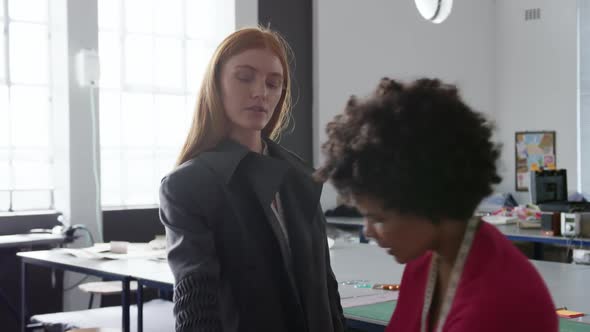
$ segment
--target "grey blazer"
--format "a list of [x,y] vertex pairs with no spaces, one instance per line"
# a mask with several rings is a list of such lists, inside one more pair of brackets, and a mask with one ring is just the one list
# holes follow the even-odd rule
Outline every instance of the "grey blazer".
[[[160,218],[166,229],[168,245],[168,260],[175,278],[174,307],[177,331],[281,331],[337,332],[345,330],[337,283],[331,268],[325,228],[325,220],[319,204],[321,185],[311,179],[312,169],[306,166],[298,157],[271,141],[266,140],[270,157],[254,153],[234,141],[227,139],[214,148],[183,164],[162,180],[160,191]],[[284,236],[270,204],[278,191],[280,194],[288,236],[288,241]]]

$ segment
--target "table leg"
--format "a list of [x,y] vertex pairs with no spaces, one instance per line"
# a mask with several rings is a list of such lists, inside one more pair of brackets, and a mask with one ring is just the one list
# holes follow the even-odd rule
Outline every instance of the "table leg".
[[130,332],[130,282],[129,278],[122,279],[123,291],[121,295],[122,297],[122,328],[123,332]]
[[536,242],[534,243],[533,244],[533,258],[536,260],[543,260],[544,258],[544,245],[545,244]]
[[364,226],[361,226],[359,229],[359,242],[362,243],[367,243],[369,242],[367,238],[365,237],[364,230]]
[[27,303],[26,280],[26,275],[27,267],[25,261],[21,259],[21,263],[20,280],[21,284],[20,295],[21,299],[20,318],[21,332],[26,332],[27,320],[28,322],[27,315]]
[[142,332],[143,330],[143,287],[142,283],[138,279],[137,284],[137,294],[136,292],[137,300],[137,322],[138,332]]

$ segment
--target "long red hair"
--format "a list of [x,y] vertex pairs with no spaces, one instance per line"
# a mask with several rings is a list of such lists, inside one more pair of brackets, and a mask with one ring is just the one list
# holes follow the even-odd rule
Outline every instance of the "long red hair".
[[221,95],[220,75],[222,66],[233,56],[249,49],[268,49],[277,55],[283,68],[284,84],[282,94],[275,110],[270,120],[262,131],[262,135],[271,139],[275,140],[288,124],[291,108],[291,87],[289,65],[291,50],[288,44],[280,34],[267,28],[257,27],[237,30],[224,39],[215,51],[209,63],[203,79],[197,100],[192,121],[191,127],[177,161],[177,166],[195,157],[202,152],[212,148],[227,136],[229,124],[223,106]]

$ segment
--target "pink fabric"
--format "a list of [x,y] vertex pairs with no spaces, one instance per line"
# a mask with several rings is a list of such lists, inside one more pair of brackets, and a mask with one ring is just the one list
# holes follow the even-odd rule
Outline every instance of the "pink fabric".
[[[518,332],[522,331],[553,332],[558,331],[558,321],[554,305],[544,282],[535,268],[521,252],[501,233],[492,225],[482,222],[475,236],[471,251],[467,259],[454,301],[442,331],[447,332]],[[432,256],[430,252],[407,264],[403,275],[398,303],[388,326],[385,332],[405,332],[420,331],[420,323],[428,272]]]

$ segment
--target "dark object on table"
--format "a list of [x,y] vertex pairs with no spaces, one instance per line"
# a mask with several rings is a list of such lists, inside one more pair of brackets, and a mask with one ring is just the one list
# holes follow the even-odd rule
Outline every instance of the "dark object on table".
[[533,204],[537,204],[562,201],[567,201],[567,173],[565,169],[561,169],[559,170],[544,170],[531,172],[530,187],[531,200]]
[[542,231],[548,235],[556,236],[560,236],[561,232],[560,213],[558,212],[546,212],[541,215],[541,227]]
[[545,212],[586,212],[590,211],[590,203],[583,199],[580,201],[568,201],[567,174],[565,169],[560,170],[544,170],[531,172],[530,187],[531,202],[538,205],[541,210]]

